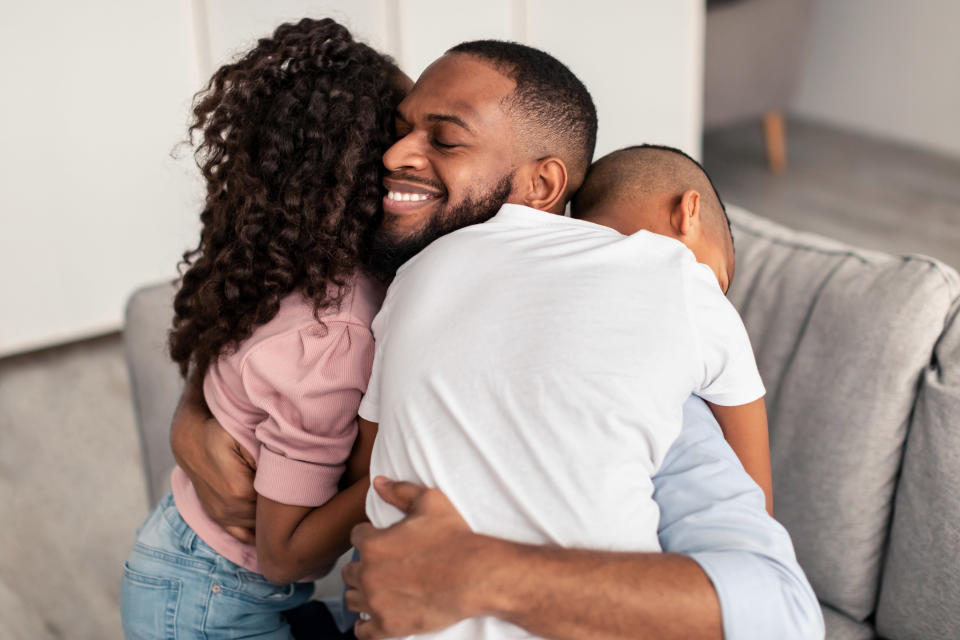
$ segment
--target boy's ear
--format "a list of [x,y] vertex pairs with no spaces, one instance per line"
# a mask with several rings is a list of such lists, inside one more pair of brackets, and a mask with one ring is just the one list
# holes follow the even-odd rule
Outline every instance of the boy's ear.
[[670,223],[673,230],[676,235],[681,238],[688,236],[696,230],[699,230],[701,198],[699,192],[693,189],[687,189],[682,195],[671,211],[670,218]]
[[523,198],[523,204],[532,208],[557,213],[562,213],[565,202],[564,196],[567,188],[568,176],[566,166],[560,158],[554,157],[548,157],[535,162],[526,185],[527,190]]

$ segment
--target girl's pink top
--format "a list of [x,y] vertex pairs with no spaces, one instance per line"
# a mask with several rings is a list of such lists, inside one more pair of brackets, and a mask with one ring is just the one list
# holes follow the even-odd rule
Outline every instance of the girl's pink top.
[[[206,402],[217,421],[257,460],[254,487],[258,494],[284,504],[313,507],[321,505],[334,496],[357,432],[357,410],[371,372],[375,344],[369,327],[383,300],[384,288],[365,276],[358,276],[337,310],[322,311],[323,326],[313,317],[313,304],[298,293],[285,297],[275,318],[258,328],[235,352],[224,354],[210,366],[202,385]],[[259,574],[256,548],[234,538],[207,516],[186,473],[177,466],[170,477],[173,495],[180,514],[201,539],[227,559]]]

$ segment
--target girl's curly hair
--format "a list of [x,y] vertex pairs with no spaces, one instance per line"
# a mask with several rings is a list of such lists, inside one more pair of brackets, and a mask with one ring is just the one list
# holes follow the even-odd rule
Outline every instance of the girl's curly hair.
[[393,60],[354,40],[347,29],[331,19],[304,19],[295,24],[283,24],[238,61],[218,68],[206,87],[195,96],[189,138],[197,141],[194,156],[207,185],[199,245],[184,254],[169,345],[171,356],[185,376],[192,361],[201,373],[223,352],[235,349],[256,327],[274,318],[284,297],[297,289],[313,302],[318,322],[321,310],[339,305],[381,219],[382,154],[393,140],[393,111],[404,95]]

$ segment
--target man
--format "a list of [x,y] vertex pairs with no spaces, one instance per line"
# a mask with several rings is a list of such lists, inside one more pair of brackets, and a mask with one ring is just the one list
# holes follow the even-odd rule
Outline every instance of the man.
[[[684,409],[684,427],[654,479],[655,497],[661,512],[659,538],[665,553],[605,552],[521,544],[474,533],[441,491],[380,478],[373,484],[382,498],[408,515],[390,528],[356,527],[353,538],[362,559],[344,569],[348,607],[369,615],[355,625],[358,638],[382,638],[436,630],[470,617],[494,616],[540,636],[555,638],[760,638],[823,637],[820,607],[796,562],[787,532],[765,514],[763,493],[747,478],[703,402],[691,397]],[[397,111],[398,141],[384,155],[387,193],[375,267],[390,272],[442,234],[490,218],[505,201],[559,214],[583,179],[592,157],[596,127],[592,101],[580,82],[561,63],[536,49],[508,43],[478,42],[456,46],[427,69]],[[222,460],[227,449],[205,439],[223,440],[223,434],[207,422],[195,389],[185,394],[171,435],[175,453],[217,521],[243,529],[252,526],[252,514],[243,500],[224,500],[231,492],[250,499],[250,490],[234,476],[238,458]]]

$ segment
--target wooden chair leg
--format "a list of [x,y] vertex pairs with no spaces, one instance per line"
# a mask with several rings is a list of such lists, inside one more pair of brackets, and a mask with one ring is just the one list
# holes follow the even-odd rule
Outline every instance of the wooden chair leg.
[[778,111],[773,111],[765,114],[763,121],[766,146],[767,159],[770,170],[776,173],[782,171],[786,166],[786,149],[785,128],[784,119],[782,113]]

